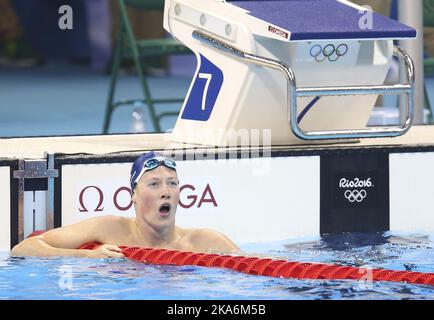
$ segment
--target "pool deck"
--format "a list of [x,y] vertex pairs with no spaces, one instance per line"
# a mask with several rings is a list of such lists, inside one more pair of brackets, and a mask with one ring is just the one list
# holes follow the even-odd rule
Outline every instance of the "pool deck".
[[[44,153],[77,154],[87,154],[92,155],[115,154],[130,153],[151,150],[179,150],[197,148],[209,148],[216,149],[214,147],[177,143],[171,142],[171,136],[168,132],[161,134],[133,134],[123,135],[55,137],[9,138],[0,139],[0,158],[5,159],[37,159],[44,158]],[[366,139],[353,142],[337,143],[272,146],[271,151],[309,151],[339,149],[358,148],[380,148],[403,147],[421,147],[434,146],[434,126],[413,126],[408,133],[400,137],[394,138]],[[241,150],[241,148],[236,148],[236,150]]]

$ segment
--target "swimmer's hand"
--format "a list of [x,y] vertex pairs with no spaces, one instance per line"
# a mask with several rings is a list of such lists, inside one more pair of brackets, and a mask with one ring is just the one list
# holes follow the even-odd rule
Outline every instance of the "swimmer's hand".
[[105,244],[103,245],[102,245],[96,249],[92,250],[86,250],[86,257],[91,258],[124,258],[125,256],[121,253],[121,249],[117,246],[115,245]]

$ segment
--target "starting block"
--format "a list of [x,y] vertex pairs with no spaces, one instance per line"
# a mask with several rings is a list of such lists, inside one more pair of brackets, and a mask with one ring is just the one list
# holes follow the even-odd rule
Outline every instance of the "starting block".
[[[213,0],[165,0],[164,28],[193,51],[197,59],[197,68],[172,134],[172,141],[178,142],[218,146],[227,146],[231,135],[245,129],[271,130],[271,145],[288,145],[339,139],[352,139],[399,136],[408,131],[413,121],[414,85],[414,69],[411,57],[401,48],[394,46],[393,40],[416,38],[415,30],[396,21],[382,16],[344,0],[241,0],[235,1]],[[376,127],[367,127],[369,117],[379,95],[386,94],[407,95],[407,106],[404,120],[398,126]],[[406,83],[383,85],[394,56],[405,66]],[[371,24],[363,24],[366,14],[371,15]]]

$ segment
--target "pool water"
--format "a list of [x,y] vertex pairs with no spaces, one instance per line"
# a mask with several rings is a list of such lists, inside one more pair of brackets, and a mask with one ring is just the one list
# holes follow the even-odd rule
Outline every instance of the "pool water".
[[[7,252],[0,252],[0,299],[180,299],[184,300],[195,299],[243,299],[300,299],[304,300],[321,299],[434,299],[434,286],[417,285],[401,283],[340,280],[302,280],[286,279],[249,275],[229,270],[191,266],[160,266],[143,264],[123,259],[43,258],[11,258]],[[398,234],[384,233],[382,234],[350,234],[329,236],[319,239],[302,239],[261,244],[245,244],[240,247],[248,254],[265,256],[296,261],[332,263],[362,267],[382,268],[423,272],[434,272],[434,240],[431,235]]]

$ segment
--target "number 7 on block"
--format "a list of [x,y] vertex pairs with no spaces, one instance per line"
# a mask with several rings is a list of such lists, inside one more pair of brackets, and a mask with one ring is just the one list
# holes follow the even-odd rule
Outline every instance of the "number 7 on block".
[[212,79],[212,74],[206,73],[199,73],[198,76],[201,79],[205,79],[206,81],[202,98],[202,110],[204,111],[206,107],[206,98],[208,93],[209,85]]

